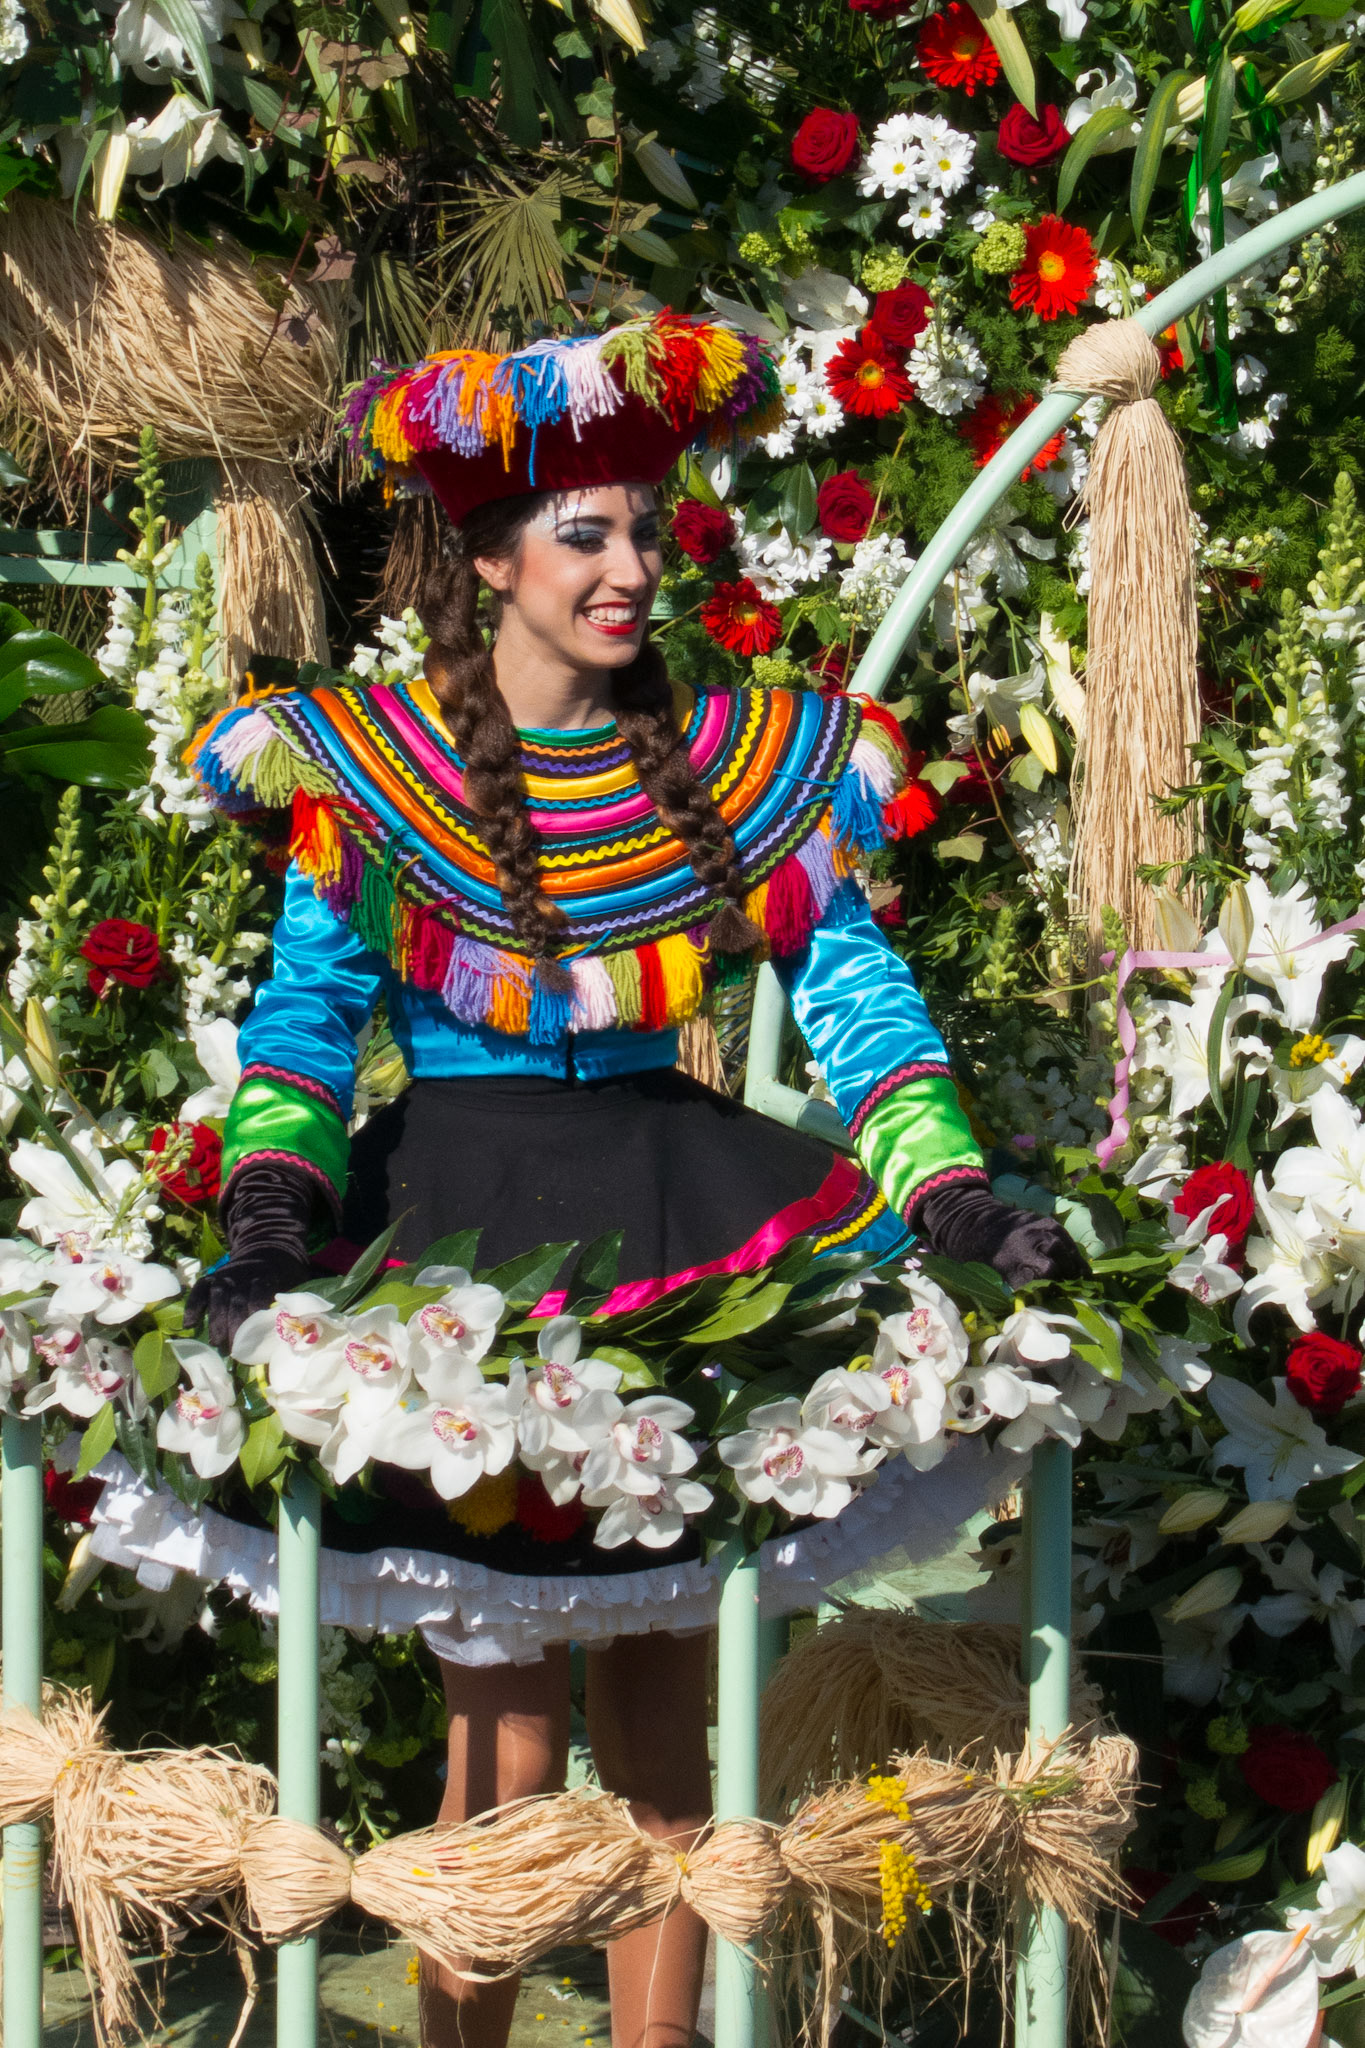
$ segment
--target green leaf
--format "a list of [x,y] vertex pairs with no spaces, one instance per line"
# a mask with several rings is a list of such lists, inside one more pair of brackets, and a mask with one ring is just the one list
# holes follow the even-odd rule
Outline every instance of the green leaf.
[[1119,1335],[1092,1306],[1079,1301],[1075,1306],[1076,1317],[1093,1340],[1092,1346],[1076,1345],[1080,1354],[1106,1378],[1117,1381],[1122,1377],[1122,1360]]
[[180,1077],[173,1063],[159,1047],[152,1046],[145,1054],[142,1063],[142,1080],[147,1093],[153,1099],[167,1095],[179,1085]]
[[92,689],[104,682],[103,674],[90,658],[57,633],[29,628],[13,632],[0,645],[0,677],[22,669],[31,688],[43,694]]
[[[8,449],[0,448],[0,486],[7,488],[17,488],[27,483],[29,479]],[[0,196],[4,189],[0,186]]]
[[0,726],[28,700],[32,693],[24,675],[20,672],[0,680]]
[[408,1271],[414,1277],[417,1272],[433,1266],[453,1266],[472,1272],[474,1268],[481,1230],[469,1230],[440,1238],[427,1249]]
[[670,269],[678,267],[679,259],[677,253],[669,242],[649,228],[639,228],[622,233],[618,238],[622,245],[643,261]]
[[145,1393],[150,1401],[168,1393],[178,1384],[180,1370],[179,1361],[159,1328],[139,1338],[134,1350],[134,1365]]
[[626,1390],[663,1385],[662,1371],[656,1371],[641,1354],[621,1346],[593,1344],[592,1355],[619,1369],[622,1374],[621,1389]]
[[771,1281],[731,1307],[725,1308],[681,1336],[678,1341],[689,1346],[709,1346],[749,1333],[770,1321],[781,1311],[792,1289],[789,1284]]
[[427,47],[434,52],[453,56],[459,47],[474,0],[434,0],[427,17]]
[[624,1228],[604,1234],[589,1244],[577,1262],[570,1291],[570,1305],[588,1296],[606,1296],[617,1282]]
[[254,1488],[266,1482],[284,1461],[284,1429],[278,1414],[273,1412],[253,1423],[249,1429],[239,1457],[243,1477],[248,1487]]
[[577,1248],[577,1240],[560,1243],[542,1246],[478,1275],[479,1280],[498,1288],[503,1294],[511,1308],[532,1308],[553,1285],[568,1256]]
[[138,714],[122,706],[105,705],[85,720],[61,726],[36,725],[11,732],[0,732],[0,764],[19,773],[37,773],[86,786],[136,789],[146,782],[150,767],[147,727]]
[[919,1255],[919,1263],[927,1274],[953,1296],[965,1296],[972,1305],[993,1319],[1003,1319],[1013,1311],[1014,1295],[996,1269],[982,1262],[960,1262],[928,1253]]
[[485,0],[482,9],[483,25],[499,67],[498,126],[509,139],[527,149],[537,149],[543,140],[535,90],[535,76],[526,17],[519,0]]
[[1201,159],[1203,182],[1207,184],[1220,168],[1230,134],[1233,115],[1236,107],[1237,73],[1228,51],[1223,49],[1211,75],[1206,98],[1204,120],[1201,136]]
[[360,1297],[382,1267],[399,1228],[400,1218],[371,1243],[345,1275],[310,1284],[310,1291],[323,1299],[337,1311],[345,1310]]
[[1077,132],[1062,161],[1059,174],[1057,201],[1058,212],[1064,211],[1072,198],[1080,173],[1100,143],[1120,128],[1128,126],[1134,120],[1131,110],[1113,105],[1097,108]]
[[1164,151],[1168,130],[1173,124],[1176,101],[1183,88],[1193,82],[1194,74],[1183,69],[1167,73],[1153,92],[1136,147],[1131,179],[1130,210],[1134,234],[1141,237]]
[[927,782],[941,795],[945,794],[955,783],[969,772],[968,764],[964,761],[943,759],[928,762],[918,771],[918,779]]
[[191,0],[157,0],[157,13],[167,28],[183,45],[204,102],[211,107],[215,98],[212,69],[204,28]]
[[790,466],[774,479],[781,491],[780,520],[794,540],[800,540],[811,530],[817,519],[817,488],[815,478],[808,462]]
[[1350,42],[1341,42],[1292,67],[1281,75],[1267,91],[1266,100],[1269,105],[1280,105],[1309,94],[1349,52],[1352,46]]
[[1007,80],[1016,97],[1036,119],[1037,113],[1037,88],[1031,61],[1023,37],[1010,12],[993,0],[970,0],[970,4],[994,45]]
[[969,831],[935,843],[935,851],[940,859],[960,858],[976,863],[982,859],[986,844],[985,839],[978,833]]
[[113,1449],[116,1441],[115,1413],[112,1402],[107,1402],[91,1420],[83,1434],[80,1455],[72,1477],[77,1480],[85,1478],[109,1451]]

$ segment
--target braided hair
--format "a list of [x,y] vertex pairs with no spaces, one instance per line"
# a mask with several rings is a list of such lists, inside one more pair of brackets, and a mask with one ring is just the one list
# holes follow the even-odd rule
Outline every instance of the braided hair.
[[[525,528],[551,494],[537,493],[478,506],[462,523],[456,555],[429,575],[416,606],[431,641],[426,658],[427,678],[449,726],[464,767],[465,797],[479,821],[516,936],[548,989],[567,994],[572,981],[552,949],[565,914],[540,892],[540,839],[526,809],[519,737],[496,680],[492,650],[479,625],[480,583],[474,559],[514,560]],[[663,656],[647,637],[635,659],[612,678],[617,727],[631,754],[637,778],[664,822],[681,842],[699,882],[722,900],[708,921],[711,943],[720,952],[743,953],[758,943],[762,934],[742,909],[746,889],[732,835],[710,793],[698,778],[673,713],[673,693]]]

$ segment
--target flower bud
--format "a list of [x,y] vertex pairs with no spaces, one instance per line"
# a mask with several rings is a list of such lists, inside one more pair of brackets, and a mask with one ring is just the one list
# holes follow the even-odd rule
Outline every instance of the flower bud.
[[1293,1501],[1271,1501],[1251,1502],[1225,1523],[1219,1532],[1222,1542],[1249,1543],[1270,1541],[1294,1515]]
[[1166,1610],[1167,1619],[1177,1624],[1210,1614],[1226,1606],[1235,1598],[1241,1587],[1241,1569],[1235,1566],[1226,1566],[1207,1574],[1174,1600]]
[[1159,1532],[1167,1536],[1194,1532],[1217,1518],[1227,1504],[1228,1496],[1224,1490],[1216,1488],[1195,1488],[1181,1493],[1166,1509],[1158,1524]]
[[108,222],[115,218],[130,163],[132,147],[120,115],[116,126],[111,127],[97,155],[95,164],[93,193],[97,218]]
[[1196,951],[1202,935],[1198,926],[1184,903],[1170,890],[1164,889],[1157,893],[1154,903],[1154,918],[1158,942],[1163,950],[1184,953]]
[[1233,1883],[1245,1882],[1260,1872],[1266,1859],[1267,1847],[1263,1844],[1240,1855],[1221,1858],[1196,1868],[1194,1875],[1202,1882]]
[[60,1055],[45,1008],[36,997],[28,997],[24,1010],[25,1055],[34,1078],[43,1089],[54,1090],[60,1085]]
[[1219,917],[1219,930],[1233,962],[1239,968],[1243,967],[1249,952],[1254,928],[1254,919],[1245,885],[1239,882],[1233,885],[1225,896]]
[[1310,1877],[1321,1867],[1324,1857],[1335,1845],[1340,1836],[1347,1810],[1349,1794],[1348,1780],[1343,1777],[1330,1786],[1314,1806],[1305,1860],[1305,1874]]

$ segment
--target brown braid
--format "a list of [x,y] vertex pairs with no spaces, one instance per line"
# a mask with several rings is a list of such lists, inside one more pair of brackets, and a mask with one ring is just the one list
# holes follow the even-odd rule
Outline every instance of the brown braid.
[[[565,916],[540,893],[540,839],[526,811],[517,732],[496,681],[493,658],[480,629],[477,559],[514,559],[522,532],[549,496],[541,493],[479,506],[461,525],[459,554],[430,575],[417,607],[431,641],[425,666],[433,692],[445,713],[464,766],[466,797],[480,821],[515,933],[548,987],[567,993],[571,980],[552,952],[554,934]],[[674,717],[672,690],[661,651],[646,640],[637,657],[614,681],[618,730],[629,748],[639,783],[683,845],[698,881],[725,899],[710,919],[710,937],[717,951],[747,952],[762,936],[741,908],[746,891],[734,841],[712,797],[697,777]]]

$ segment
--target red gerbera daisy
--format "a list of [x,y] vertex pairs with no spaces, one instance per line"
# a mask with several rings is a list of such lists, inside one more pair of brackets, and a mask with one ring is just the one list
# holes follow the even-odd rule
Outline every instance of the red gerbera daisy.
[[1164,381],[1174,371],[1184,369],[1184,357],[1179,343],[1177,327],[1173,323],[1156,338],[1156,345],[1160,358],[1160,375]]
[[1011,280],[1011,305],[1018,311],[1032,306],[1042,321],[1077,312],[1092,285],[1097,269],[1096,251],[1087,231],[1051,214],[1025,229],[1027,258]]
[[776,606],[764,599],[751,579],[745,577],[734,583],[717,582],[712,597],[701,605],[700,617],[707,633],[729,651],[746,656],[769,653],[781,636],[781,616]]
[[826,366],[826,385],[847,413],[862,417],[881,418],[899,410],[913,399],[914,389],[905,374],[899,354],[881,336],[872,326],[865,326],[856,338],[841,343]]
[[[974,449],[978,469],[986,465],[1013,431],[1036,407],[1037,400],[1029,394],[1006,396],[987,395],[963,420],[958,429],[959,433]],[[1020,473],[1020,481],[1038,475],[1056,461],[1062,450],[1065,430],[1050,438],[1032,460]]]
[[994,85],[1001,73],[1000,58],[977,14],[961,0],[951,0],[951,4],[925,22],[918,40],[917,55],[925,72],[934,83],[945,88],[960,87],[971,97],[979,85]]

